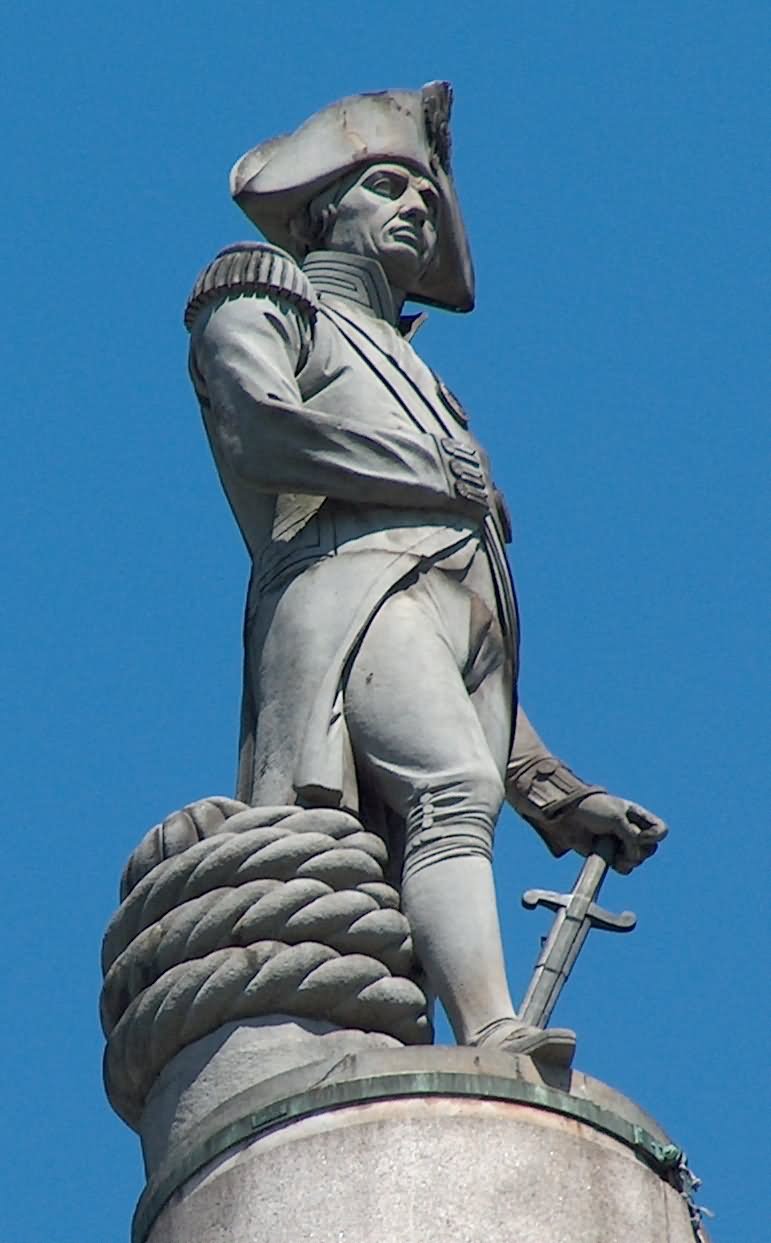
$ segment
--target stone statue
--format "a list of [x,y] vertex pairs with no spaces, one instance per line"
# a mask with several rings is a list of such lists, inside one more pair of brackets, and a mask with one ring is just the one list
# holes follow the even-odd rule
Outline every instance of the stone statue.
[[450,88],[443,82],[422,88],[353,96],[322,110],[293,133],[264,142],[239,159],[230,177],[234,199],[268,240],[230,245],[200,275],[187,307],[191,373],[219,476],[253,563],[245,621],[245,661],[238,799],[251,808],[337,809],[386,843],[388,877],[401,889],[401,905],[430,988],[443,1002],[459,1043],[528,1054],[549,1064],[570,1065],[576,1040],[569,1030],[533,1027],[519,1020],[507,988],[491,867],[494,827],[505,797],[536,829],[556,856],[572,849],[586,855],[598,837],[616,837],[615,870],[627,873],[654,852],[667,829],[655,814],[577,778],[542,742],[517,700],[518,617],[504,546],[510,536],[506,506],[459,401],[418,357],[411,344],[424,316],[403,314],[406,301],[464,313],[474,308],[473,268],[450,167]]
[[[231,174],[234,197],[268,240],[228,246],[200,275],[187,306],[191,372],[220,478],[253,563],[247,603],[240,769],[237,797],[205,797],[173,813],[145,834],[128,860],[102,949],[105,1088],[112,1106],[140,1136],[147,1179],[132,1222],[132,1243],[294,1242],[298,1238],[414,1241],[453,1237],[566,1239],[706,1241],[686,1155],[636,1103],[571,1067],[576,1037],[548,1025],[553,1005],[590,928],[628,931],[635,916],[605,911],[597,900],[609,864],[627,873],[653,853],[667,828],[647,810],[578,779],[541,741],[517,700],[518,615],[504,548],[510,533],[506,506],[460,404],[410,344],[423,316],[402,313],[409,300],[459,312],[473,307],[473,271],[450,168],[450,87],[436,82],[421,89],[352,97],[319,112],[295,133],[269,141],[244,155]],[[493,833],[505,797],[558,855],[572,849],[586,856],[572,894],[531,889],[522,901],[556,911],[518,1014],[506,983],[492,877]],[[433,995],[448,1011],[460,1048],[429,1047]]]

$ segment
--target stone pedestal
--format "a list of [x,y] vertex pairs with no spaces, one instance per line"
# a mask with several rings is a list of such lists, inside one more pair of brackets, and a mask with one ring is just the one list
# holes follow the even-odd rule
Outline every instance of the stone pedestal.
[[[432,1243],[689,1243],[696,1237],[677,1171],[680,1154],[654,1121],[613,1089],[576,1071],[543,1075],[530,1059],[461,1048],[372,1046],[387,1039],[280,1018],[222,1033],[214,1061],[211,1048],[185,1050],[186,1064],[168,1067],[149,1102],[142,1126],[150,1179],[135,1216],[133,1243]],[[252,1079],[261,1047],[268,1078],[248,1086],[239,1083],[238,1062]],[[150,1131],[164,1142],[152,1144]]]

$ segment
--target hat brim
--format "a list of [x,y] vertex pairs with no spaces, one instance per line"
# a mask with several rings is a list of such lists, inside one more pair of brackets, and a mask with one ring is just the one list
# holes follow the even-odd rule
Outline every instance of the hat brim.
[[266,238],[301,261],[304,256],[291,229],[291,221],[328,185],[372,163],[399,162],[429,177],[437,186],[440,201],[436,255],[413,288],[405,292],[411,300],[465,313],[474,308],[474,275],[466,234],[451,174],[431,148],[424,115],[424,91],[393,91],[350,97],[319,112],[292,134],[271,139],[246,152],[230,173],[233,198]]

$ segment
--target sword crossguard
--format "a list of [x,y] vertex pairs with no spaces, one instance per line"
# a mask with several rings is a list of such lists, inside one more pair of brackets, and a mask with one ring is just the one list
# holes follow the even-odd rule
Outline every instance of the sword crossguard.
[[531,910],[541,905],[557,913],[547,937],[542,939],[540,952],[531,981],[519,1012],[523,1021],[540,1028],[546,1025],[589,932],[593,928],[614,932],[630,932],[636,925],[636,916],[628,910],[618,914],[605,910],[596,901],[607,872],[618,848],[613,836],[607,835],[597,839],[594,851],[586,858],[572,892],[564,893],[540,889],[527,890],[523,895],[522,904]]
[[630,932],[636,927],[637,919],[632,911],[624,911],[618,914],[609,911],[578,893],[561,893],[540,889],[531,889],[522,894],[522,905],[528,909],[534,909],[541,906],[556,912],[564,910],[567,918],[580,921],[587,920],[594,928],[614,932]]

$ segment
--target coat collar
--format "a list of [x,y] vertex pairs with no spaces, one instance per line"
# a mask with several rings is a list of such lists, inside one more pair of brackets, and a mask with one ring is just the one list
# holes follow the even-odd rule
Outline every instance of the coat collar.
[[328,294],[350,302],[372,317],[382,319],[395,327],[408,342],[427,319],[425,314],[397,316],[391,290],[382,267],[377,260],[358,255],[335,251],[314,251],[307,256],[302,265],[303,270],[318,294]]

